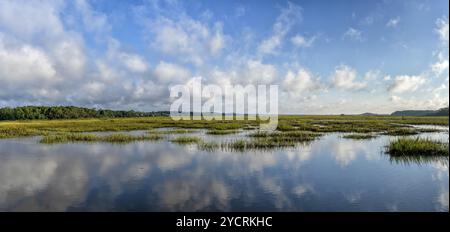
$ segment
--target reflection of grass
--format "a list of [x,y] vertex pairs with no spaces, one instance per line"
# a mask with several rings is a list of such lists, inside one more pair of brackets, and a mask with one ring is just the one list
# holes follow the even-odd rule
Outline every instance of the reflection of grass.
[[197,137],[184,136],[180,136],[180,137],[175,138],[171,140],[171,142],[181,144],[189,144],[200,143],[202,141],[201,138]]
[[449,148],[448,143],[445,143],[429,139],[419,138],[401,138],[390,142],[387,148],[387,152],[392,156],[449,156]]
[[449,168],[449,157],[443,156],[434,156],[414,155],[401,155],[399,156],[390,156],[390,161],[395,163],[398,164],[410,165],[415,164],[419,165],[430,164],[434,164],[438,163],[445,167]]
[[376,138],[377,136],[373,134],[351,134],[347,135],[341,136],[346,139],[363,140]]
[[157,135],[142,135],[138,136],[123,134],[118,134],[106,135],[104,136],[91,134],[71,133],[58,133],[60,134],[47,135],[43,137],[40,141],[40,143],[50,144],[59,143],[82,142],[96,142],[119,143],[127,143],[137,141],[147,141],[158,140],[162,138]]
[[[119,131],[148,130],[158,128],[167,128],[169,127],[181,129],[205,129],[213,131],[223,130],[227,131],[258,127],[260,121],[244,120],[225,120],[219,121],[213,120],[209,121],[205,120],[181,120],[177,121],[173,120],[169,117],[144,117],[140,118],[91,119],[67,120],[40,120],[18,121],[0,121],[0,138],[8,138],[39,135],[58,132],[71,133],[103,131]],[[408,128],[408,124],[421,125],[448,125],[448,117],[405,117],[383,116],[279,116],[279,121],[277,130],[286,132],[297,131],[322,132],[322,133],[335,132],[369,133],[372,132],[394,134],[398,135],[413,134],[425,132],[431,132],[432,129],[418,129]]]

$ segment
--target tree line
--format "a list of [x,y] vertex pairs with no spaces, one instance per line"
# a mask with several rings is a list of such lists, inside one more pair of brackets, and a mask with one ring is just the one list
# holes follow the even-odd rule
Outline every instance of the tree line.
[[132,111],[119,111],[100,109],[95,109],[72,106],[24,106],[22,107],[10,108],[8,107],[4,108],[0,108],[0,120],[20,120],[43,119],[70,119],[93,118],[113,118],[136,117],[166,116],[170,112],[139,112],[131,110]]

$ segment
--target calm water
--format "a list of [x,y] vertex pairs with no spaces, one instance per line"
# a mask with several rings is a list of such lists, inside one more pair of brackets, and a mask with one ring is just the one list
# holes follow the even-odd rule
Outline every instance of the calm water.
[[[391,160],[389,156],[383,153],[383,148],[392,137],[383,136],[373,140],[359,141],[342,139],[340,134],[330,134],[308,145],[295,148],[272,151],[253,151],[244,153],[221,151],[210,153],[196,150],[196,146],[182,146],[165,142],[140,142],[124,145],[98,144],[77,144],[43,145],[37,143],[37,138],[0,140],[0,211],[449,211],[449,182],[448,159],[418,162],[397,160]],[[420,135],[448,141],[448,132]],[[231,139],[244,135],[216,136],[203,136],[209,140]]]

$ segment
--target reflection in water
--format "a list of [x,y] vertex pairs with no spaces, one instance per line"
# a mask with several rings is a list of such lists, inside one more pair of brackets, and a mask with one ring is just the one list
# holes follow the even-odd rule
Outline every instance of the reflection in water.
[[449,157],[437,156],[389,156],[389,158],[391,162],[396,164],[411,165],[437,165],[445,167],[448,169],[449,163]]
[[165,142],[140,142],[124,145],[98,144],[76,144],[42,145],[31,139],[18,139],[0,140],[0,211],[257,211],[261,210],[290,211],[448,211],[448,160],[422,159],[394,159],[379,152],[390,138],[384,136],[368,141],[341,140],[337,134],[330,134],[306,146],[273,151],[237,153],[222,151],[211,153],[196,150],[195,146],[181,146]]

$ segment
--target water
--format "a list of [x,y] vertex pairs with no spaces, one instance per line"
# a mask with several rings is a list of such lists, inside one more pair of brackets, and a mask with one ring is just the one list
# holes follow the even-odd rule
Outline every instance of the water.
[[[182,146],[165,141],[149,142],[138,142],[124,145],[104,144],[71,144],[45,145],[37,143],[38,138],[13,139],[0,140],[0,211],[449,211],[449,182],[448,159],[413,161],[393,160],[383,152],[383,147],[394,137],[382,136],[372,140],[355,141],[341,138],[342,134],[329,134],[310,144],[294,148],[265,151],[252,151],[244,153],[225,151],[206,152],[197,150],[195,146]],[[244,135],[212,136],[200,132],[194,133],[208,140],[220,140],[233,139]],[[448,141],[448,132],[420,135]]]

